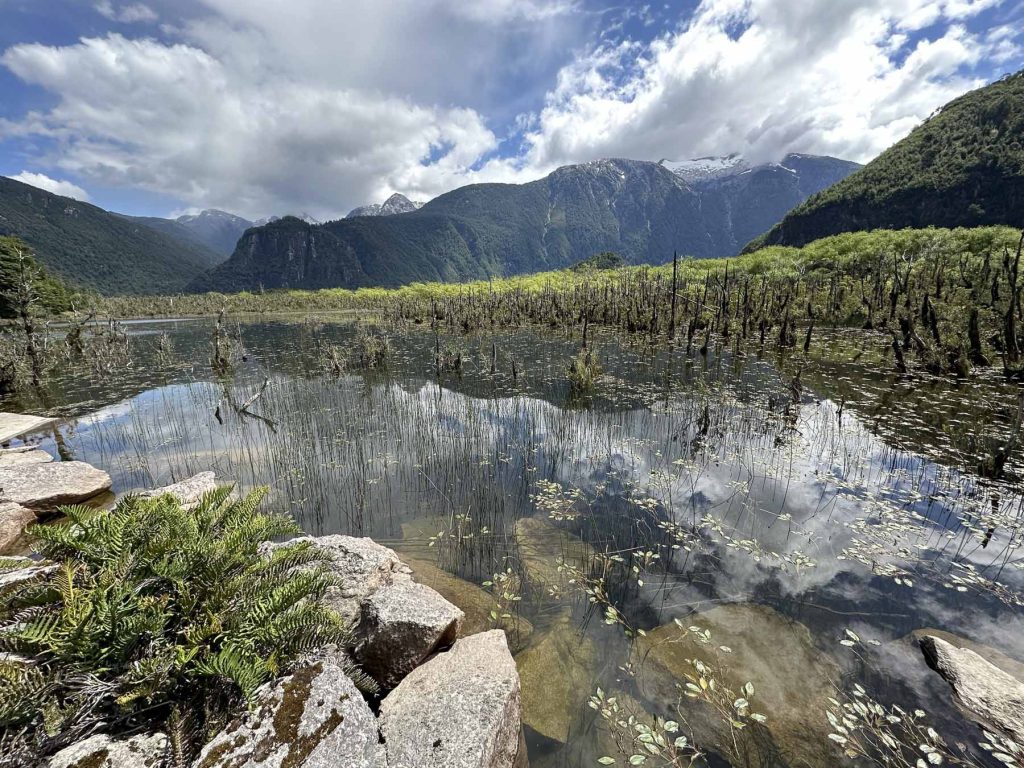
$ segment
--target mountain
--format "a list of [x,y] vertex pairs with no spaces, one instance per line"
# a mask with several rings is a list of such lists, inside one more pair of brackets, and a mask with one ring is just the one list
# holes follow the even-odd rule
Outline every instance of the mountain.
[[172,293],[181,290],[189,281],[224,259],[199,242],[178,239],[131,219],[73,199],[56,195],[6,177],[0,177],[0,236],[17,236],[32,248],[36,259],[50,272],[71,286],[89,288],[104,294],[138,293],[143,294]]
[[247,229],[253,226],[253,222],[232,214],[214,209],[207,209],[198,214],[180,216],[174,221],[192,232],[205,244],[213,250],[226,256],[230,255],[233,251],[241,234]]
[[747,249],[774,244],[799,246],[825,236],[848,231],[934,226],[948,228],[997,224],[1024,226],[1024,70],[955,99],[858,172],[797,207],[767,233],[748,245]]
[[725,157],[708,158],[679,162],[662,161],[663,165],[700,192],[706,213],[723,221],[728,235],[728,256],[737,253],[742,246],[780,221],[788,212],[811,196],[835,184],[861,168],[859,164],[830,157],[790,154],[777,163],[751,164],[736,154]]
[[789,156],[790,166],[746,168],[699,182],[690,182],[661,163],[616,159],[562,167],[545,178],[525,184],[475,184],[441,195],[413,212],[392,216],[357,216],[314,226],[291,216],[245,232],[230,259],[194,281],[189,289],[229,291],[247,289],[395,286],[418,281],[454,281],[567,267],[606,250],[620,254],[628,263],[662,263],[674,252],[701,257],[735,254],[750,232],[762,233],[797,202],[834,175],[849,172],[854,166],[829,158]]
[[411,201],[402,194],[394,193],[382,204],[372,204],[355,208],[347,214],[346,218],[353,218],[363,216],[386,216],[412,212],[422,207],[424,203]]

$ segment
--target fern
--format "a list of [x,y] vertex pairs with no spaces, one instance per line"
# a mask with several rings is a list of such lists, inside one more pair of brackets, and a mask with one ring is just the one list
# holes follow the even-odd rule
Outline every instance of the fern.
[[[134,727],[148,720],[172,733],[172,755],[176,764],[186,764],[192,751],[190,734],[201,733],[219,719],[226,703],[252,702],[257,690],[302,654],[326,644],[348,642],[348,632],[340,617],[321,602],[328,589],[339,584],[328,570],[329,556],[307,542],[294,542],[261,556],[260,547],[268,540],[300,533],[292,519],[259,511],[266,488],[236,499],[229,486],[207,493],[192,510],[185,510],[172,495],[152,499],[124,496],[110,513],[79,506],[65,507],[66,524],[32,528],[40,553],[60,566],[0,590],[0,650],[18,654],[18,658],[0,655],[0,733],[5,755],[47,754],[73,734],[130,721]],[[0,571],[26,566],[26,560],[3,559]],[[353,668],[356,683],[372,691],[372,682]]]

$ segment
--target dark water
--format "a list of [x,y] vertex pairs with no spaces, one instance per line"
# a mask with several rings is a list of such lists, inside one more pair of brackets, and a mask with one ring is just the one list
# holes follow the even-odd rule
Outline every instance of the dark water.
[[[590,766],[606,754],[622,763],[636,750],[586,703],[599,687],[628,713],[669,717],[700,742],[712,764],[835,765],[842,759],[826,719],[828,698],[859,684],[881,704],[923,709],[937,731],[972,748],[982,736],[953,709],[946,684],[927,668],[909,634],[924,627],[947,631],[1024,663],[1024,560],[1021,556],[1019,465],[1011,463],[1010,480],[990,483],[973,474],[979,456],[1005,436],[1015,412],[1014,391],[991,379],[963,386],[927,379],[895,381],[870,357],[881,345],[836,335],[827,342],[841,351],[863,342],[864,350],[844,361],[845,350],[806,368],[794,390],[795,361],[717,349],[707,357],[598,334],[592,341],[605,370],[595,390],[585,397],[571,393],[564,371],[580,342],[533,329],[441,338],[442,350],[461,353],[461,374],[434,375],[434,336],[428,328],[390,329],[388,369],[331,375],[320,362],[328,345],[351,350],[356,330],[351,321],[313,322],[283,318],[244,322],[239,328],[246,355],[230,376],[217,381],[209,369],[211,323],[192,321],[132,325],[133,366],[103,375],[73,369],[51,387],[43,408],[68,418],[57,434],[35,436],[48,449],[110,471],[117,491],[160,485],[212,468],[222,480],[271,487],[270,506],[289,511],[308,532],[368,535],[395,547],[406,557],[460,578],[443,582],[483,629],[496,599],[481,584],[508,570],[509,595],[500,609],[520,666],[532,766]],[[680,695],[696,658],[713,668],[719,687],[734,693],[752,682],[751,708],[768,719],[733,736],[708,706]],[[254,395],[270,381],[247,415],[234,408]],[[692,626],[710,632],[710,643],[695,643]],[[39,404],[8,402],[3,408],[40,408]],[[164,332],[172,351],[156,352]],[[667,764],[651,754],[645,765]]]

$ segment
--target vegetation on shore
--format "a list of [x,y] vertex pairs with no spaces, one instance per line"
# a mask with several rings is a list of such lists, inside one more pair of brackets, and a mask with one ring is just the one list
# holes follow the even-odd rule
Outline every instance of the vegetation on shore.
[[[195,749],[220,728],[237,707],[251,701],[258,686],[277,676],[302,653],[348,636],[341,617],[321,602],[326,590],[337,582],[327,569],[325,555],[306,540],[262,551],[263,542],[301,532],[290,518],[258,511],[267,489],[258,489],[237,500],[226,486],[206,495],[194,509],[185,509],[175,497],[123,497],[112,511],[76,506],[63,508],[66,523],[31,528],[39,551],[53,566],[37,568],[26,577],[11,580],[0,592],[0,752],[0,766],[26,766],[100,729],[118,732],[159,729],[168,733],[173,765],[187,764]],[[0,571],[35,564],[18,558],[0,560]]]
[[847,233],[819,240],[802,248],[772,247],[732,259],[681,259],[675,265],[558,271],[463,284],[435,283],[410,285],[399,289],[288,291],[167,297],[156,299],[121,297],[101,300],[99,312],[115,317],[282,311],[373,311],[395,321],[437,324],[466,331],[482,327],[505,327],[533,323],[572,330],[598,324],[686,344],[688,349],[705,349],[711,343],[747,341],[810,349],[816,327],[862,328],[884,333],[892,342],[892,366],[903,372],[915,364],[935,373],[967,374],[971,368],[1001,363],[1008,373],[1018,375],[1022,351],[1018,328],[1022,322],[1020,265],[1021,231],[1004,227],[947,230],[935,229]]

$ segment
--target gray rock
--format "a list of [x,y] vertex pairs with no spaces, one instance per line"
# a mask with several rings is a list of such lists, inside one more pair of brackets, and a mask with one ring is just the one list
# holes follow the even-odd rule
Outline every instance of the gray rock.
[[465,614],[431,588],[413,581],[409,576],[400,573],[391,583],[377,590],[362,603],[356,654],[361,666],[384,687],[391,688],[439,648],[454,643]]
[[362,602],[382,587],[392,583],[397,575],[410,573],[410,569],[400,561],[395,552],[374,542],[369,538],[358,538],[340,535],[332,535],[320,537],[304,537],[280,544],[271,544],[270,549],[297,541],[311,541],[328,552],[334,562],[333,573],[342,581],[343,587],[329,589],[324,602],[336,611],[352,626],[358,626],[360,619]]
[[943,639],[932,635],[926,635],[920,639],[920,647],[929,666],[943,677],[954,690],[956,700],[980,725],[995,732],[1000,732],[1018,744],[1024,744],[1024,682],[998,668],[973,651],[967,648],[959,648]]
[[26,464],[0,469],[0,501],[14,502],[41,513],[54,512],[59,505],[79,503],[94,497],[111,487],[111,478],[107,473],[83,462],[72,461],[47,463]]
[[438,655],[412,672],[382,702],[379,721],[387,752],[389,768],[512,768],[520,757],[521,715],[520,681],[503,632],[493,630],[458,640],[450,651]]
[[59,570],[59,566],[55,564],[39,564],[4,572],[0,572],[0,589],[8,588],[29,580],[51,575],[55,573]]
[[1,502],[0,507],[0,554],[7,552],[22,536],[27,526],[35,522],[37,518],[33,511],[14,502]]
[[47,764],[48,768],[157,768],[164,765],[164,758],[167,742],[166,736],[161,732],[147,735],[137,735],[124,740],[115,740],[104,734],[96,734],[59,752],[51,758]]
[[0,468],[4,468],[26,464],[48,463],[53,462],[53,458],[49,453],[33,447],[27,446],[0,450]]
[[152,490],[143,491],[138,495],[144,498],[154,498],[168,494],[176,497],[185,508],[196,506],[204,495],[216,489],[215,473],[211,471],[205,471],[177,483]]
[[263,687],[258,693],[256,707],[232,723],[204,747],[193,768],[351,768],[386,768],[386,759],[373,713],[340,665],[332,659],[320,658],[299,668],[290,675]]

